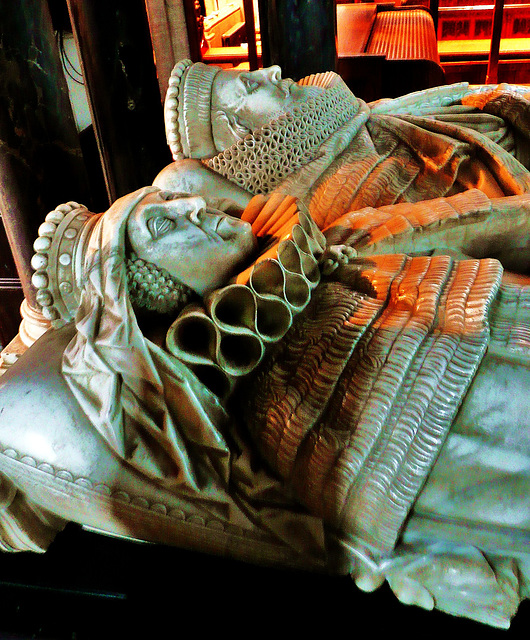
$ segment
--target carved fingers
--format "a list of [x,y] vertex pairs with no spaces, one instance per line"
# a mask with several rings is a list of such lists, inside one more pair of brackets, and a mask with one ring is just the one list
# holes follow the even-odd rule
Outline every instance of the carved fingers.
[[321,270],[324,275],[329,275],[335,271],[339,266],[343,266],[349,263],[349,261],[357,257],[357,251],[353,248],[343,244],[338,245],[333,245],[328,247],[323,254],[320,261],[321,266]]

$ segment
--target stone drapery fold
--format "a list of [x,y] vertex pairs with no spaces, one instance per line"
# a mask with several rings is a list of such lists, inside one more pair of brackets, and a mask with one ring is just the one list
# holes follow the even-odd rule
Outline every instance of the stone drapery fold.
[[[463,83],[408,95],[399,99],[367,104],[353,96],[337,75],[326,89],[329,99],[320,98],[319,109],[298,118],[296,113],[282,116],[205,162],[210,168],[252,193],[268,193],[276,191],[300,198],[320,228],[330,224],[346,212],[369,206],[378,207],[405,202],[413,203],[452,195],[471,189],[480,189],[490,198],[530,193],[529,160],[529,102],[519,90],[500,85],[496,92],[486,92]],[[313,135],[316,115],[319,122],[318,135]]]

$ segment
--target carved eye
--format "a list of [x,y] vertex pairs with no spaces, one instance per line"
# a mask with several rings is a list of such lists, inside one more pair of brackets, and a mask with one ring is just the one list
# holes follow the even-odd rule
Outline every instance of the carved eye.
[[250,94],[254,92],[259,88],[260,84],[256,81],[251,79],[246,76],[241,76],[241,79],[248,93]]
[[147,223],[148,228],[152,236],[155,240],[175,229],[176,225],[175,221],[171,219],[161,216],[157,216],[149,219]]

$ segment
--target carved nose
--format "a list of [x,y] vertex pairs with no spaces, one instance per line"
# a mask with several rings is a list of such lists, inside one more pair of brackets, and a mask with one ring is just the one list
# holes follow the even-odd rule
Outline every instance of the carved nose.
[[276,83],[282,80],[281,72],[281,68],[277,65],[274,65],[265,70],[268,74],[269,79],[273,82]]
[[256,77],[261,77],[261,78],[265,77],[265,79],[275,84],[281,81],[281,69],[278,65],[274,65],[269,67],[251,72],[251,74],[255,74]]
[[200,225],[201,220],[200,215],[206,208],[206,201],[201,197],[197,196],[189,199],[189,207],[188,218],[193,224]]

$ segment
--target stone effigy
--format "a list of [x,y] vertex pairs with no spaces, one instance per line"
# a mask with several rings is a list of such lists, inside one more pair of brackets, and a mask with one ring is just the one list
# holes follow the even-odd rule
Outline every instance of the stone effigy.
[[[221,178],[250,194],[269,193],[275,189],[301,199],[319,226],[329,225],[336,216],[368,206],[377,207],[400,202],[418,202],[477,188],[492,198],[523,193],[528,191],[528,129],[527,100],[513,88],[469,88],[465,83],[428,90],[393,100],[382,100],[370,105],[355,97],[336,73],[318,74],[295,83],[282,79],[279,67],[244,73],[183,61],[176,66],[171,77],[165,107],[167,137],[174,159],[189,158],[203,160],[203,165],[215,173],[218,189],[222,183]],[[169,179],[171,165],[160,176]]]
[[[400,600],[505,627],[530,591],[530,442],[528,392],[530,282],[527,278],[529,205],[528,172],[524,165],[525,99],[519,91],[445,89],[368,106],[355,99],[332,73],[295,84],[282,80],[277,68],[239,75],[186,62],[177,64],[166,102],[167,138],[177,159],[148,186],[115,202],[104,214],[93,214],[73,201],[49,213],[39,232],[33,264],[39,303],[53,326],[2,378],[0,429],[3,505],[0,536],[4,550],[44,550],[65,522],[74,521],[110,533],[211,552],[260,563],[350,573],[362,590],[373,590],[386,580]],[[422,115],[395,114],[420,103]],[[243,86],[250,102],[234,91],[234,79]],[[324,126],[318,124],[330,107],[334,117]]]

